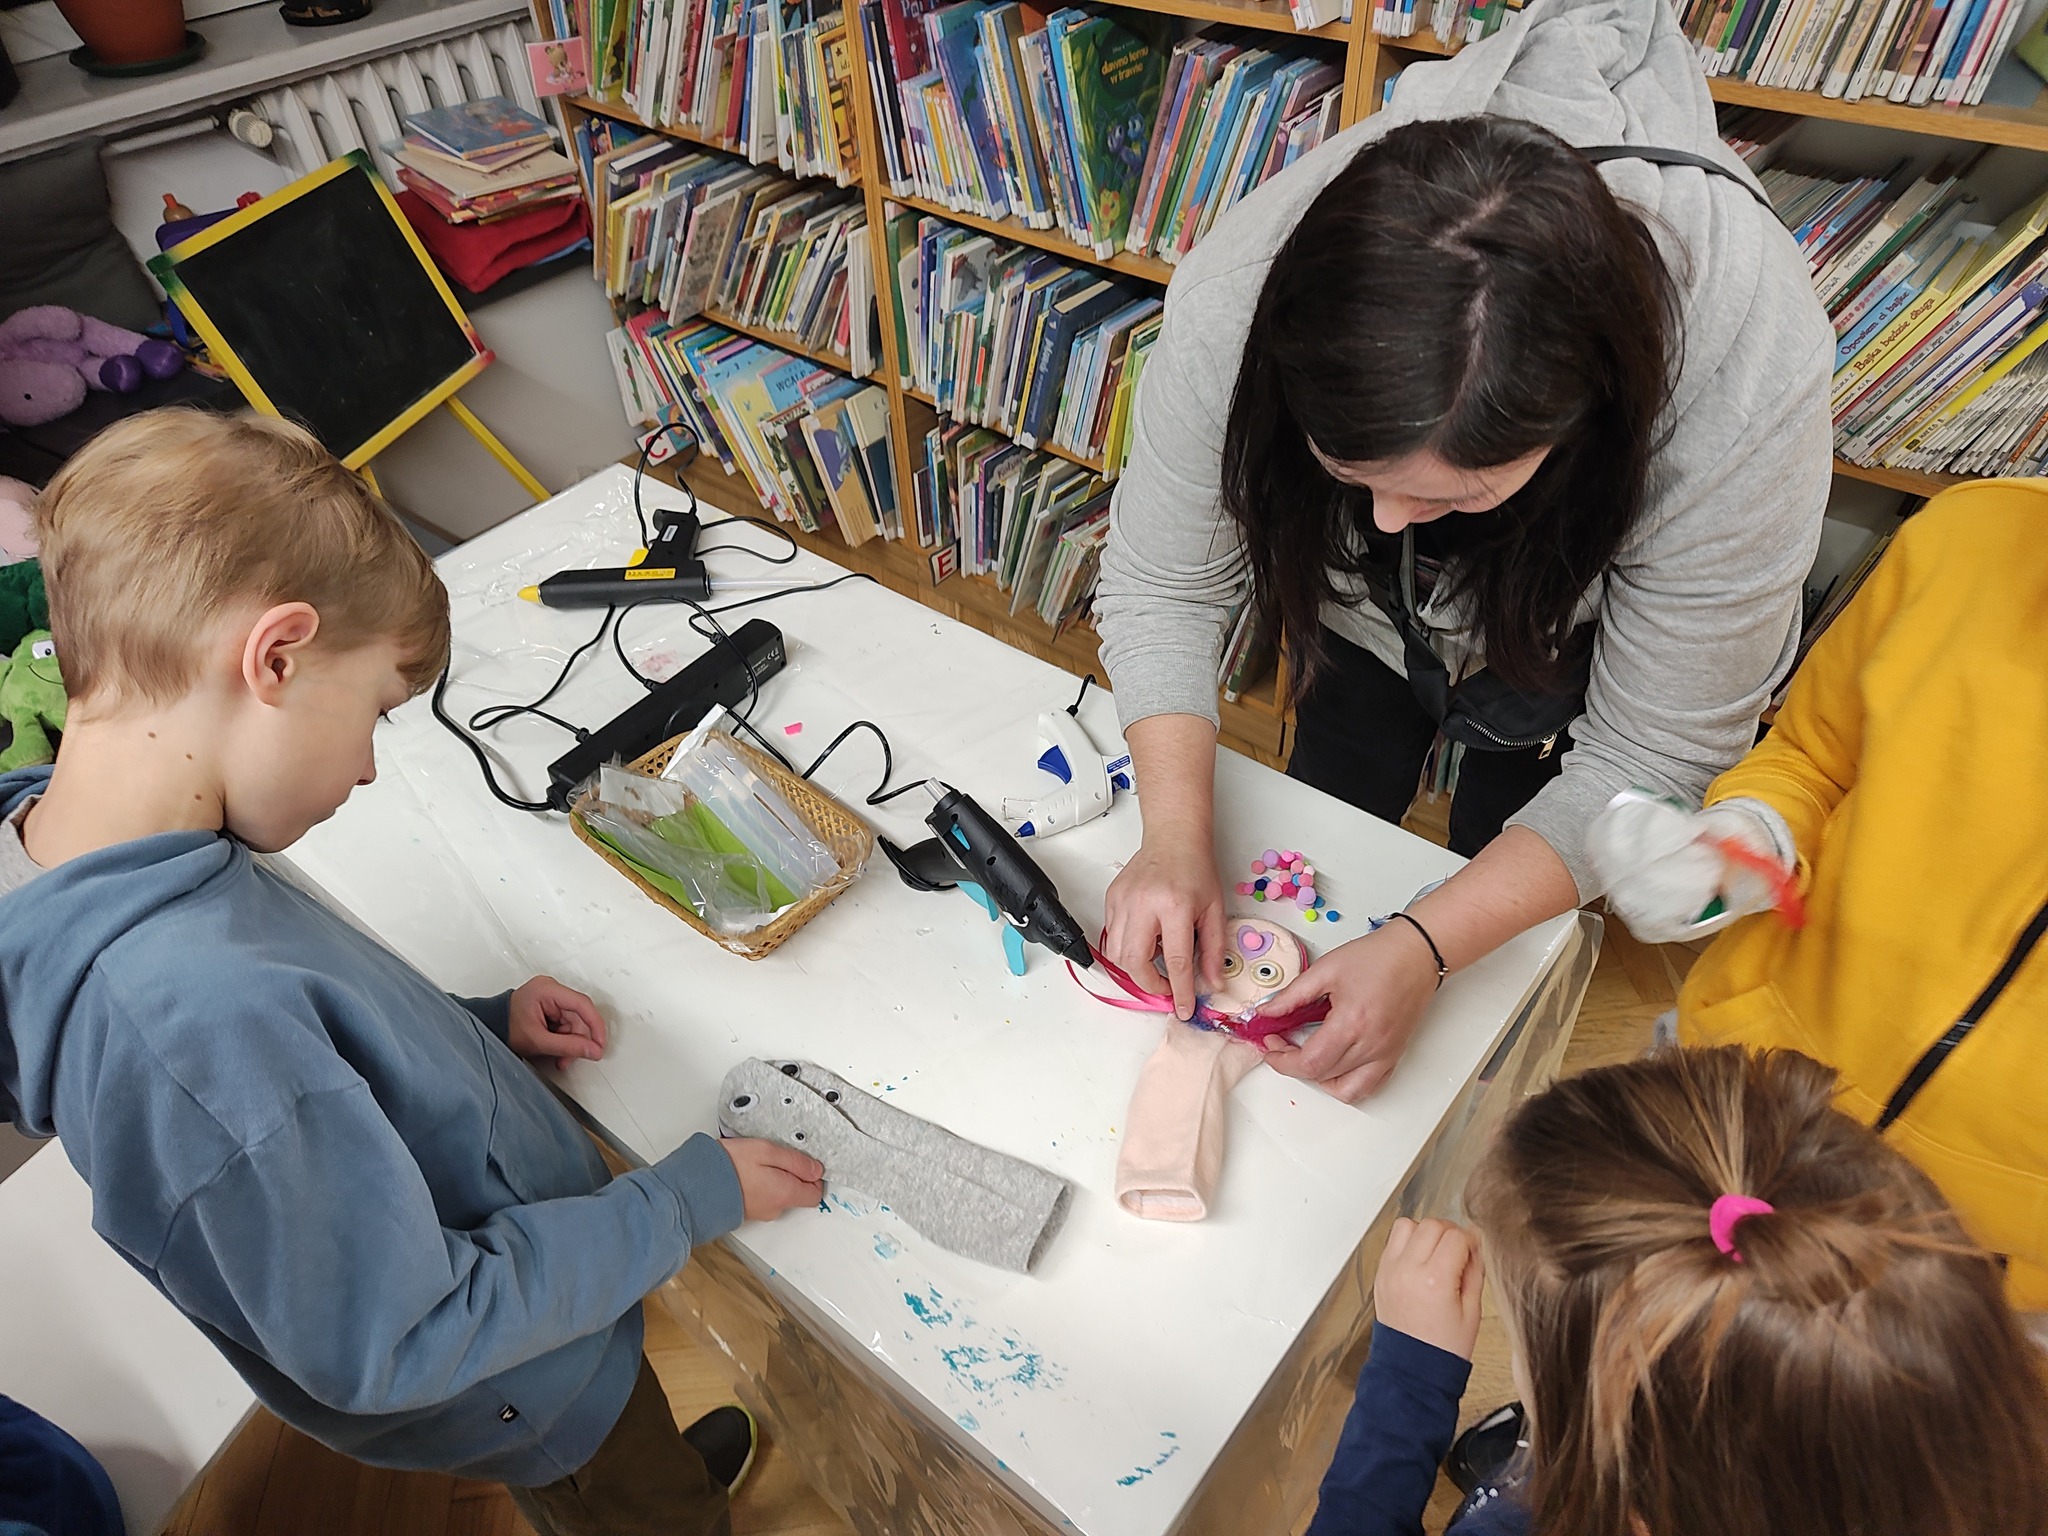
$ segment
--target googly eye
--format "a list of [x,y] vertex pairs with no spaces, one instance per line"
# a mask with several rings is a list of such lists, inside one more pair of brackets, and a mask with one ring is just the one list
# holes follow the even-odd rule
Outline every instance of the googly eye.
[[837,1103],[840,1099],[840,1094],[835,1090],[828,1090],[825,1095],[827,1103]]
[[786,1097],[782,1099],[783,1106],[793,1106],[794,1100],[790,1097]]
[[1266,961],[1255,966],[1252,973],[1254,980],[1263,985],[1275,985],[1282,979],[1282,969],[1276,962]]
[[754,1102],[753,1096],[749,1094],[742,1094],[735,1097],[731,1102],[731,1108],[735,1111],[744,1111],[750,1108]]
[[1243,960],[1236,952],[1227,953],[1223,958],[1221,967],[1223,975],[1227,978],[1234,978],[1243,970]]
[[794,1132],[794,1140],[798,1142],[804,1142],[806,1139],[806,1134],[801,1131]]
[[780,1068],[784,1075],[794,1078],[799,1075],[800,1067],[798,1063],[783,1063]]
[[56,650],[53,639],[44,639],[33,643],[31,648],[32,658],[40,660],[55,658]]

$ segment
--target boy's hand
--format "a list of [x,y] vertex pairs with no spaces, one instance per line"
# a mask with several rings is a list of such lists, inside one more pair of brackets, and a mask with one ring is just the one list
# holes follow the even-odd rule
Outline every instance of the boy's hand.
[[552,1059],[559,1070],[570,1058],[599,1059],[606,1046],[606,1026],[592,998],[547,976],[538,976],[516,989],[509,999],[508,1044],[522,1058],[536,1062]]
[[742,1189],[746,1220],[771,1220],[792,1209],[819,1204],[823,1198],[823,1165],[811,1156],[763,1139],[731,1138],[720,1143],[734,1164]]
[[1398,1217],[1385,1248],[1375,1282],[1375,1308],[1379,1322],[1467,1360],[1471,1360],[1479,1330],[1484,1273],[1477,1246],[1462,1228],[1448,1221],[1433,1218],[1420,1222]]

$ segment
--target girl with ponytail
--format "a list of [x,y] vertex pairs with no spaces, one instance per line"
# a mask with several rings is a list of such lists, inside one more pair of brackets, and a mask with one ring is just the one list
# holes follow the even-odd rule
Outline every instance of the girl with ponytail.
[[1488,1274],[1503,1308],[1529,1418],[1528,1445],[1502,1487],[1480,1491],[1450,1527],[1459,1536],[1758,1536],[2033,1536],[2048,1531],[2048,1392],[2041,1361],[2004,1299],[1996,1261],[1972,1243],[1929,1179],[1832,1104],[1834,1073],[1799,1054],[1718,1049],[1666,1053],[1565,1080],[1515,1111],[1466,1191],[1479,1241],[1449,1222],[1398,1222],[1378,1273],[1373,1347],[1310,1536],[1418,1532],[1438,1463],[1451,1442]]

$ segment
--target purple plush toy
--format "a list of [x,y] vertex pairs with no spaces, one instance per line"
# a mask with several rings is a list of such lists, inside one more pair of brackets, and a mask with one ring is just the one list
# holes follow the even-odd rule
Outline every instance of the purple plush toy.
[[182,352],[171,342],[150,338],[56,304],[22,309],[0,323],[0,422],[19,427],[40,425],[62,417],[82,404],[90,388],[132,394],[149,378],[165,379],[179,372],[185,363]]

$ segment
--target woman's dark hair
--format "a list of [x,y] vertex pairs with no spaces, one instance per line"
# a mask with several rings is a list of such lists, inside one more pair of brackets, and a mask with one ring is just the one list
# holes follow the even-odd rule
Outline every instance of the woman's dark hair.
[[1514,687],[1538,692],[1551,678],[1578,599],[1611,562],[1640,509],[1681,345],[1676,291],[1645,220],[1615,199],[1591,163],[1556,136],[1516,118],[1479,116],[1404,124],[1363,149],[1318,195],[1271,263],[1248,334],[1227,426],[1222,467],[1222,502],[1243,533],[1260,609],[1286,629],[1300,687],[1316,671],[1320,605],[1336,596],[1331,572],[1354,572],[1389,546],[1372,528],[1370,492],[1335,481],[1309,447],[1339,462],[1384,462],[1427,449],[1458,469],[1496,468],[1545,447],[1551,451],[1529,484],[1487,516],[1449,518],[1440,528],[1452,589],[1468,607],[1492,669]]

